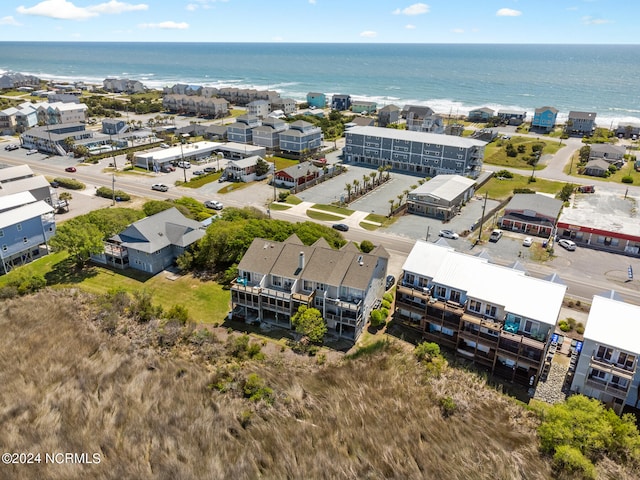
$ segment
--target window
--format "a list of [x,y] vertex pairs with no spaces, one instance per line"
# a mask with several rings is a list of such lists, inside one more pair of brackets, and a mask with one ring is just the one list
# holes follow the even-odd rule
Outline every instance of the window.
[[534,322],[530,320],[526,320],[524,324],[523,331],[530,334],[538,332],[539,326],[538,322]]
[[438,298],[446,298],[446,288],[441,286],[437,286],[435,292],[435,296]]
[[19,223],[16,225],[17,231],[22,231],[22,227],[21,223]]
[[487,304],[485,308],[485,315],[489,317],[495,318],[497,313],[497,308],[494,306]]
[[481,311],[482,306],[481,302],[480,302],[476,300],[470,300],[469,303],[469,310],[478,313],[482,312]]
[[2,230],[0,230],[0,238],[4,237],[4,231]]
[[273,276],[272,277],[272,284],[275,286],[281,286],[282,284],[282,282],[281,277]]
[[592,369],[591,376],[589,377],[598,379],[603,380],[606,378],[606,372],[596,369]]
[[611,383],[616,385],[622,388],[626,388],[628,385],[628,380],[614,375],[613,377],[612,375],[612,379]]
[[28,238],[27,237],[23,237],[23,243],[27,243],[28,242]]
[[627,369],[632,369],[635,361],[635,356],[633,355],[628,354],[624,352],[620,352],[618,356],[617,365],[622,366]]
[[599,346],[596,356],[599,359],[603,359],[608,361],[611,360],[612,356],[613,350],[604,346]]
[[317,290],[324,291],[325,289],[325,284],[321,283],[318,283],[317,286]]
[[461,297],[461,291],[451,290],[450,295],[450,300],[456,302],[460,303]]
[[404,282],[409,285],[413,285],[415,281],[415,276],[412,274],[405,274],[405,277]]

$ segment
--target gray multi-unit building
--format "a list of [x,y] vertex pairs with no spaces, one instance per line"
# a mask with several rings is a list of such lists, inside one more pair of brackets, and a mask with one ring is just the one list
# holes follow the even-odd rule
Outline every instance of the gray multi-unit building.
[[445,135],[375,127],[354,127],[347,130],[345,134],[346,140],[343,155],[346,162],[362,163],[375,166],[390,165],[393,169],[432,177],[441,174],[455,174],[475,178],[481,173],[486,142],[472,139]]

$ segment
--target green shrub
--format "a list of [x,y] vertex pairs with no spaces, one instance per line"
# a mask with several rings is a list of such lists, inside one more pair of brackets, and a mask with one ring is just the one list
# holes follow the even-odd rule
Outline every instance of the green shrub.
[[383,307],[379,309],[384,319],[386,320],[386,319],[389,315],[389,311],[388,309]]
[[388,310],[391,306],[390,302],[386,300],[383,299],[381,302],[381,307],[386,309]]
[[380,311],[376,309],[371,312],[370,317],[370,321],[372,326],[374,327],[378,327],[384,323],[385,319]]
[[572,329],[574,329],[576,327],[576,323],[577,323],[575,319],[571,317],[568,317],[566,320],[566,321],[571,328]]
[[629,175],[626,175],[622,177],[621,182],[627,184],[632,184],[633,182],[633,177]]
[[504,169],[495,173],[495,176],[498,177],[506,178],[510,179],[513,178],[513,173],[508,170]]
[[125,192],[121,190],[113,190],[107,187],[101,187],[96,190],[96,195],[100,197],[111,199],[115,197],[116,200],[121,201],[129,201],[131,197]]
[[360,250],[365,253],[368,253],[372,251],[375,247],[375,246],[371,241],[367,240],[363,240],[360,244]]
[[414,354],[419,361],[429,361],[434,358],[440,356],[440,348],[438,344],[431,342],[423,342],[415,347]]
[[288,190],[284,190],[279,192],[278,197],[279,202],[285,202],[290,193]]
[[243,388],[244,396],[252,401],[257,402],[263,400],[269,404],[273,403],[273,390],[265,385],[264,381],[261,377],[254,373],[251,373],[245,380]]
[[579,475],[585,479],[596,479],[596,471],[594,465],[576,448],[566,445],[564,445],[557,448],[553,458],[553,464],[555,469],[572,475]]
[[443,417],[447,418],[453,415],[457,409],[457,405],[453,399],[449,396],[440,399],[439,402]]
[[560,320],[558,323],[558,325],[561,331],[565,332],[569,332],[571,330],[571,326],[569,324],[566,320]]
[[387,301],[390,305],[393,301],[393,297],[394,298],[392,294],[388,292],[383,295],[383,300]]
[[61,187],[73,190],[82,190],[86,188],[85,184],[77,180],[68,178],[61,177],[57,177],[53,180],[58,183]]
[[265,359],[265,355],[261,351],[262,346],[258,343],[251,343],[246,350],[248,357],[255,360],[263,360]]
[[175,320],[184,325],[190,320],[188,310],[185,306],[181,305],[174,305],[168,310],[163,314],[163,318],[170,320]]
[[583,325],[580,321],[576,326],[575,330],[576,330],[577,333],[581,335],[584,334],[585,328],[584,323]]

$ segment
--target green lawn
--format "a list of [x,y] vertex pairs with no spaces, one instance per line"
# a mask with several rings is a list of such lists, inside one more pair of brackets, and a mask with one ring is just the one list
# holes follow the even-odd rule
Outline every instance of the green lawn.
[[[629,161],[620,169],[608,177],[597,177],[578,173],[577,160],[575,156],[572,165],[570,161],[564,168],[564,173],[569,174],[577,178],[583,179],[587,179],[610,182],[623,184],[622,182],[622,178],[628,175],[633,178],[633,185],[640,185],[640,172],[635,171],[633,161]],[[569,172],[570,168],[572,172]]]
[[285,205],[280,203],[271,203],[269,208],[272,210],[287,210],[291,208],[293,208],[289,205]]
[[202,323],[223,323],[230,306],[230,294],[214,281],[200,281],[191,275],[181,276],[175,280],[171,280],[163,273],[153,276],[131,269],[122,271],[109,269],[97,266],[88,266],[78,271],[68,258],[66,252],[57,252],[19,268],[0,278],[0,286],[4,286],[16,275],[24,274],[28,276],[39,274],[47,278],[47,285],[55,288],[68,287],[77,287],[85,291],[97,294],[103,294],[114,288],[123,288],[129,292],[143,289],[153,294],[154,302],[166,309],[178,303],[185,306],[193,320]]
[[334,215],[328,213],[320,212],[312,210],[307,210],[306,213],[307,216],[313,219],[321,221],[338,221],[343,220],[343,217]]
[[488,196],[493,199],[504,199],[513,194],[513,190],[517,188],[528,188],[537,192],[556,194],[562,189],[564,182],[560,182],[536,178],[535,182],[529,183],[530,175],[525,176],[514,174],[514,178],[510,179],[500,180],[495,177],[491,179],[477,191],[477,195],[483,195],[488,192]]
[[223,194],[242,189],[246,188],[252,185],[254,183],[252,182],[248,183],[242,182],[234,182],[224,187],[218,191],[218,193]]
[[[509,141],[500,139],[490,143],[486,146],[484,160],[485,163],[510,167],[526,169],[531,168],[523,157],[531,155],[531,146],[537,143],[544,143],[543,155],[550,154],[555,154],[559,149],[564,147],[564,144],[560,145],[559,141],[540,139],[534,139],[527,137],[514,136]],[[526,150],[525,153],[520,153],[515,157],[511,157],[507,156],[505,147],[509,142],[517,149],[519,145],[524,145]],[[540,170],[546,167],[543,165],[537,165],[535,170]]]
[[303,202],[302,201],[302,200],[296,196],[294,195],[288,195],[286,198],[286,204],[297,205]]
[[275,163],[276,172],[285,168],[295,165],[299,163],[297,160],[288,159],[276,156],[268,157],[268,161],[271,163]]
[[222,176],[222,172],[218,172],[214,173],[210,173],[194,177],[185,183],[182,183],[181,186],[192,188],[198,188],[217,180]]
[[316,209],[348,216],[355,212],[353,210],[349,209],[332,205],[319,204],[315,204],[312,208]]
[[379,226],[366,222],[360,222],[360,226],[366,230],[371,231],[375,230],[379,228],[384,228],[389,226],[393,224],[397,219],[397,217],[393,217],[389,218],[385,216],[371,213],[364,219],[370,221],[379,223],[381,225]]

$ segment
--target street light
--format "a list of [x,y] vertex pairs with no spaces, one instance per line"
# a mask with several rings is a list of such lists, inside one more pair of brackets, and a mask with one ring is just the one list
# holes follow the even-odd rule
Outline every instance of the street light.
[[184,177],[184,182],[187,183],[186,172],[183,150],[184,137],[182,137],[180,138],[181,156],[182,162],[182,166]]

